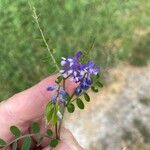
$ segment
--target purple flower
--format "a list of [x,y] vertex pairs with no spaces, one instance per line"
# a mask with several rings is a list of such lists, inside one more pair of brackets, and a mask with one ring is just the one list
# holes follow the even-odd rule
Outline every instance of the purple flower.
[[72,80],[76,82],[80,82],[85,74],[88,76],[92,75],[96,75],[98,74],[100,70],[93,61],[90,61],[86,64],[81,64],[80,62],[80,58],[82,54],[81,50],[80,52],[79,50],[74,57],[70,57],[66,58],[62,57],[62,59],[61,63],[62,69],[60,71],[61,75],[65,78],[69,76],[71,79]]
[[63,96],[64,98],[66,95],[66,91],[64,89],[60,89],[59,92],[59,94]]
[[80,62],[80,58],[82,54],[82,52],[80,51],[78,51],[75,56],[76,57],[70,57],[66,58],[62,57],[62,59],[61,63],[62,69],[60,71],[61,75],[65,78],[69,76],[70,76],[71,79],[76,82],[79,82],[82,78],[85,71],[84,72],[84,67]]
[[61,66],[62,66],[62,70],[60,70],[60,72],[64,78],[65,78],[72,74],[73,72],[72,66],[75,64],[75,60],[72,58],[67,58],[67,59],[62,57]]
[[65,90],[64,89],[60,89],[59,94],[60,102],[63,103],[66,101],[66,96],[67,94]]
[[91,75],[96,75],[100,72],[100,68],[97,66],[96,65],[93,61],[88,61],[87,65],[86,63],[85,66],[85,70],[88,72],[86,73],[90,75],[93,74]]
[[76,54],[76,59],[78,59],[79,60],[82,54],[81,50],[80,52],[79,50]]
[[75,92],[76,96],[78,96],[84,91],[88,89],[89,89],[90,85],[91,87],[92,82],[90,78],[86,77],[80,84],[76,89]]
[[89,88],[92,83],[91,79],[87,78],[85,78],[81,84],[81,86],[80,84],[81,89],[86,90]]
[[[51,102],[55,104],[58,99],[61,103],[64,103],[66,98],[66,92],[62,87],[59,89],[59,93],[56,94],[52,96],[52,98]],[[51,91],[58,90],[59,86],[55,85],[54,86],[50,86],[46,89],[49,91]]]
[[51,101],[54,105],[55,104],[57,100],[57,95],[53,95]]
[[77,87],[75,91],[76,95],[78,95],[83,92],[83,91],[88,89],[91,85],[92,83],[91,79],[91,75],[96,75],[100,72],[100,68],[92,61],[89,61],[85,64],[81,64],[80,59],[82,55],[82,52],[80,51],[78,51],[74,57],[62,58],[61,64],[62,68],[60,72],[61,74],[64,78],[69,77],[73,81],[78,82],[80,83],[78,87]]
[[[70,57],[66,58],[62,57],[61,65],[62,67],[60,71],[61,76],[63,76],[65,78],[70,77],[70,79],[77,83],[79,83],[79,86],[76,88],[75,93],[77,96],[79,95],[90,87],[92,83],[91,76],[96,75],[100,72],[100,68],[92,61],[88,61],[86,64],[82,64],[80,61],[81,55],[82,57],[82,52],[80,51],[78,51],[75,55],[74,57]],[[52,99],[52,102],[56,102],[58,96],[59,101],[63,103],[65,102],[66,98],[66,92],[61,86],[60,90],[59,88],[60,87],[56,85],[54,86],[50,86],[46,89],[49,91],[57,90],[59,89],[59,93],[58,92],[56,97],[55,94]]]
[[55,85],[53,86],[49,86],[47,89],[47,91],[52,91],[56,89],[58,87]]
[[78,96],[82,93],[82,91],[81,87],[77,87],[75,90],[75,95]]

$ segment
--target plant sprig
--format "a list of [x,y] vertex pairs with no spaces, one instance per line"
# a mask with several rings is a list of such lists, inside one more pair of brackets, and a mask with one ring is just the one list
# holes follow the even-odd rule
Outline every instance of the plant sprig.
[[58,145],[58,139],[57,139],[52,135],[54,135],[52,130],[51,129],[47,129],[46,133],[42,134],[40,132],[40,126],[38,122],[33,122],[31,126],[31,133],[23,135],[22,136],[21,132],[19,128],[15,126],[11,126],[10,129],[10,131],[15,138],[15,139],[9,142],[7,142],[2,139],[0,139],[0,147],[5,148],[6,148],[11,145],[13,145],[13,150],[16,150],[17,148],[17,142],[22,139],[23,139],[24,142],[23,143],[21,147],[22,147],[21,150],[30,150],[31,145],[32,141],[31,142],[31,137],[36,137],[40,140],[37,141],[37,147],[41,144],[44,139],[44,138],[48,138],[49,140],[49,145],[52,147],[56,147],[56,142]]
[[34,6],[32,7],[31,5],[33,13],[33,17],[35,21],[40,32],[42,38],[45,45],[52,60],[58,72],[60,69],[54,56],[53,57],[53,53],[50,48],[47,42],[43,32],[40,26],[39,21],[39,20],[38,16],[36,12],[36,8]]
[[[7,147],[11,145],[13,145],[13,150],[17,150],[17,142],[22,139],[23,139],[22,150],[29,150],[32,142],[31,137],[35,136],[38,138],[37,147],[40,146],[44,138],[48,138],[50,147],[56,147],[61,139],[60,138],[60,134],[63,121],[64,114],[66,110],[70,113],[73,113],[75,110],[75,106],[74,102],[76,102],[77,107],[82,110],[85,108],[85,101],[88,102],[91,100],[90,95],[89,96],[87,92],[89,88],[90,89],[95,92],[98,92],[100,87],[101,89],[103,86],[100,80],[100,76],[99,74],[100,70],[99,68],[93,61],[89,60],[89,55],[90,51],[93,47],[95,40],[95,39],[92,40],[89,47],[85,50],[83,52],[79,51],[78,51],[74,57],[62,58],[61,65],[61,69],[59,66],[54,56],[52,51],[49,46],[45,37],[43,31],[40,26],[39,21],[38,15],[37,15],[35,7],[31,7],[33,13],[33,17],[38,28],[40,32],[40,34],[44,44],[46,47],[50,56],[48,56],[52,59],[54,66],[59,74],[55,82],[56,85],[53,85],[47,88],[48,91],[52,91],[55,90],[55,93],[50,100],[45,109],[45,116],[46,124],[49,125],[54,126],[54,131],[52,131],[49,127],[46,132],[47,133],[41,134],[40,131],[40,127],[38,123],[39,122],[34,122],[31,126],[31,133],[29,134],[22,135],[20,130],[17,126],[12,126],[10,127],[10,131],[14,137],[14,140],[7,142],[2,139],[0,139],[0,147],[6,148]],[[78,85],[70,96],[66,89],[66,79],[70,79]]]

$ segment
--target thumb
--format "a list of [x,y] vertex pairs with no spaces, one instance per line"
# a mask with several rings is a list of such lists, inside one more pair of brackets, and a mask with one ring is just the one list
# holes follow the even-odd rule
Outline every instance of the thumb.
[[[46,90],[49,85],[53,85],[57,83],[55,83],[56,76],[50,76],[31,88],[24,91],[15,95],[7,100],[0,103],[0,117],[1,115],[0,123],[0,127],[4,130],[0,130],[0,138],[2,138],[6,140],[9,140],[13,137],[9,136],[11,135],[9,131],[10,126],[15,125],[20,128],[22,132],[25,132],[29,127],[32,121],[40,119],[42,116],[43,118],[44,109],[46,105],[51,98],[54,93],[53,92],[49,92]],[[75,86],[70,80],[66,81],[66,89],[70,94],[74,90]]]

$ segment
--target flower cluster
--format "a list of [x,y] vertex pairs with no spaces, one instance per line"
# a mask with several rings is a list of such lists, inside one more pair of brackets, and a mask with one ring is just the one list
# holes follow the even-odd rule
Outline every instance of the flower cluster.
[[92,75],[96,75],[98,74],[100,70],[93,61],[89,61],[85,64],[80,63],[80,59],[82,55],[82,52],[80,51],[78,51],[74,57],[70,57],[66,58],[63,57],[61,62],[62,70],[60,70],[61,75],[65,78],[70,77],[70,79],[76,82],[77,83],[79,83],[79,86],[76,88],[75,93],[78,97],[78,95],[83,92],[82,91],[86,90],[91,86],[92,82],[91,77]]
[[[85,64],[82,64],[80,61],[81,55],[82,57],[82,52],[80,51],[78,51],[74,57],[70,57],[66,58],[62,57],[61,66],[60,74],[64,79],[69,78],[73,81],[77,83],[79,83],[79,85],[75,90],[75,95],[78,96],[84,91],[88,89],[92,85],[92,81],[91,77],[92,75],[96,75],[98,74],[100,70],[93,61],[89,61]],[[56,103],[57,100],[62,103],[65,103],[66,93],[64,89],[59,85],[54,85],[56,86],[51,86],[47,88],[48,91],[52,91],[56,90],[58,91],[57,94],[52,97],[52,103]]]
[[54,91],[54,90],[58,91],[58,93],[52,96],[52,99],[51,101],[54,105],[57,101],[58,99],[60,103],[65,103],[66,93],[64,89],[62,88],[64,87],[60,87],[57,85],[53,85],[55,86],[50,86],[46,89],[49,91]]

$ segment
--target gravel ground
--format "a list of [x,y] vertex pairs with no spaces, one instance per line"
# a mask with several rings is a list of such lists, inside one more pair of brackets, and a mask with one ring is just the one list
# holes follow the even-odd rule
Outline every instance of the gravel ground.
[[109,84],[102,89],[102,91],[97,94],[90,93],[91,97],[91,102],[87,104],[85,109],[81,110],[77,109],[74,114],[66,114],[65,126],[71,130],[78,141],[85,149],[90,150],[150,150],[150,87],[150,66],[140,68],[136,68],[128,65],[121,65],[114,69],[108,70],[108,74],[106,80]]

